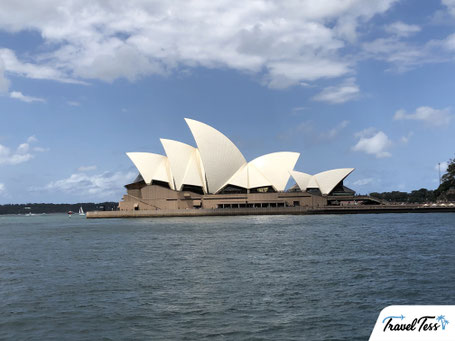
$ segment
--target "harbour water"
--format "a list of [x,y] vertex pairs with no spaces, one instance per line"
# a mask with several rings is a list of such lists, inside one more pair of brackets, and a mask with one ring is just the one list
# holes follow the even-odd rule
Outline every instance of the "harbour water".
[[0,216],[0,339],[15,340],[349,340],[367,340],[381,308],[394,304],[455,304],[455,213],[429,214],[334,215],[316,216],[275,216],[112,219],[89,220],[76,215],[69,219],[67,215]]

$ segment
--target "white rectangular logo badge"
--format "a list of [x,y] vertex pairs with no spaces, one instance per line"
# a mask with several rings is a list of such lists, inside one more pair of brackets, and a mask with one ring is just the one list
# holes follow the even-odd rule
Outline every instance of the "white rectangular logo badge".
[[372,341],[378,341],[385,340],[389,341],[398,340],[403,341],[410,340],[414,341],[425,340],[445,341],[446,340],[455,340],[455,305],[449,305],[432,306],[418,305],[414,306],[406,305],[387,306],[380,312],[379,316],[369,340]]

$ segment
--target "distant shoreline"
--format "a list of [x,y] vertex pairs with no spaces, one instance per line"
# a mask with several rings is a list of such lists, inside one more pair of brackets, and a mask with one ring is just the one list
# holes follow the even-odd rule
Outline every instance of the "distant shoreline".
[[85,212],[90,211],[115,210],[118,206],[118,202],[101,202],[99,203],[87,202],[84,203],[76,203],[72,204],[66,203],[61,203],[57,204],[53,203],[37,203],[15,204],[6,204],[0,205],[0,215],[9,214],[15,214],[13,215],[30,213],[40,214],[44,213],[48,214],[55,213],[67,213],[68,211],[77,212],[81,206]]

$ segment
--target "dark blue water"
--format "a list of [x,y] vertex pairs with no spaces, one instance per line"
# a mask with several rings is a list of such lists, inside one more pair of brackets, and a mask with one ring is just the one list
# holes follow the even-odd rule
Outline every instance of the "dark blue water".
[[229,217],[93,220],[77,216],[55,215],[26,217],[22,216],[0,216],[0,339],[23,340],[201,340],[367,340],[380,310],[389,304],[455,304],[455,213],[441,214],[401,214],[324,216]]

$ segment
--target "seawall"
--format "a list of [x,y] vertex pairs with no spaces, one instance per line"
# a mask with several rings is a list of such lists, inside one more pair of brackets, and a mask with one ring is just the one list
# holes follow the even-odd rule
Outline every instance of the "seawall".
[[87,212],[86,217],[90,219],[99,218],[131,218],[160,217],[184,217],[217,216],[266,215],[305,215],[328,214],[369,214],[392,213],[424,213],[455,212],[455,207],[426,207],[419,205],[409,205],[405,206],[389,205],[384,206],[364,206],[342,207],[323,207],[319,208],[297,207],[263,208],[237,208],[203,209],[155,210],[121,211],[95,211]]

